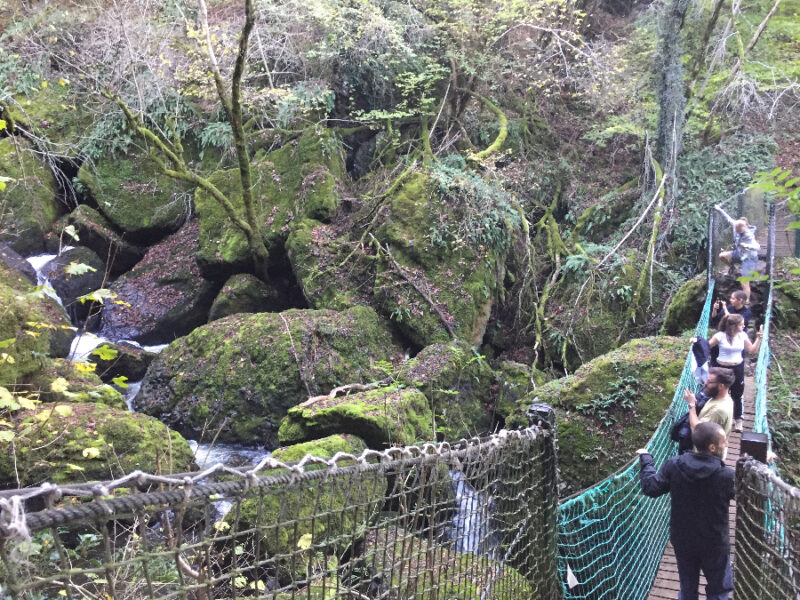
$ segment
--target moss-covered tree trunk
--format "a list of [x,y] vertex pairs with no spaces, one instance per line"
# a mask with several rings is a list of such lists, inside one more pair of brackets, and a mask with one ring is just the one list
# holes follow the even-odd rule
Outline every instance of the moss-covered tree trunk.
[[685,88],[683,80],[684,69],[681,60],[682,52],[681,33],[690,0],[670,0],[664,9],[659,28],[659,50],[660,64],[656,66],[659,73],[659,113],[655,154],[656,160],[663,165],[667,164],[673,147],[678,148],[683,128],[686,99],[684,93]]

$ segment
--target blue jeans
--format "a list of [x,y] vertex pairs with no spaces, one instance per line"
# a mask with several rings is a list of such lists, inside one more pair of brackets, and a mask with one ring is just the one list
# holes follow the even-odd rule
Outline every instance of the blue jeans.
[[680,583],[680,592],[678,600],[699,600],[699,578],[701,568],[707,580],[706,595],[706,600],[728,600],[729,592],[733,590],[733,582],[729,549],[708,554],[704,554],[693,549],[682,550],[674,549],[678,568]]

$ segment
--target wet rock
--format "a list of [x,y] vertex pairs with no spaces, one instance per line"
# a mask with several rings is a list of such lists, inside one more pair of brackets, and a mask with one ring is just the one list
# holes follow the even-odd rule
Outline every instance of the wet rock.
[[332,398],[311,399],[289,410],[286,418],[282,421],[278,435],[281,443],[292,443],[319,438],[337,433],[359,435],[371,449],[380,449],[395,445],[409,445],[422,441],[429,441],[434,438],[433,421],[427,398],[420,391],[388,387]]
[[700,317],[706,298],[706,274],[699,274],[685,283],[675,294],[668,305],[664,322],[660,332],[665,335],[678,335],[684,331],[695,328]]
[[194,259],[198,226],[197,221],[190,221],[178,232],[152,247],[134,269],[121,277],[109,287],[118,300],[126,304],[106,303],[103,314],[102,335],[112,339],[131,339],[148,344],[164,343],[186,334],[199,325],[206,322],[209,309],[217,290],[217,285],[202,278]]
[[132,152],[121,158],[102,158],[94,164],[87,162],[81,166],[78,176],[79,181],[88,189],[99,210],[131,243],[143,245],[151,244],[176,231],[186,222],[192,213],[192,188],[187,184],[162,174],[159,165],[145,153]]
[[125,400],[121,393],[113,387],[104,383],[95,372],[86,372],[81,370],[71,361],[63,359],[47,360],[42,367],[30,380],[29,389],[39,394],[39,398],[44,402],[54,403],[59,402],[73,402],[96,403],[114,408],[127,409]]
[[90,314],[96,314],[101,307],[93,302],[80,302],[78,298],[101,288],[105,279],[105,264],[95,253],[87,248],[77,247],[66,251],[51,261],[43,268],[42,272],[49,280],[51,286],[62,301],[65,309],[70,316],[74,323],[82,323]]
[[55,182],[51,171],[41,161],[28,142],[16,136],[0,139],[0,173],[11,179],[3,193],[4,210],[0,214],[0,242],[5,243],[21,255],[28,256],[44,252],[44,237],[58,217],[61,207],[55,197]]
[[109,349],[117,353],[113,358],[105,359],[97,355],[93,355],[89,358],[97,365],[96,372],[102,381],[109,382],[113,379],[120,376],[126,377],[128,382],[140,381],[145,375],[147,369],[158,353],[150,352],[136,345],[121,342],[117,344],[111,343],[103,344]]
[[251,274],[237,274],[228,279],[213,302],[209,314],[209,322],[237,313],[275,312],[283,307],[283,302],[275,288],[266,284]]
[[192,438],[198,438],[203,433],[210,438],[219,430],[219,441],[263,444],[270,448],[277,446],[277,426],[287,410],[314,395],[326,393],[341,383],[363,383],[385,378],[385,371],[378,366],[399,359],[399,352],[373,310],[365,307],[356,307],[344,312],[301,310],[295,309],[279,313],[237,314],[205,324],[169,345],[150,366],[139,393],[134,400],[135,409],[155,416]]
[[5,243],[0,243],[0,261],[4,262],[6,267],[11,269],[22,275],[31,283],[37,285],[37,277],[36,272],[30,263],[23,257]]

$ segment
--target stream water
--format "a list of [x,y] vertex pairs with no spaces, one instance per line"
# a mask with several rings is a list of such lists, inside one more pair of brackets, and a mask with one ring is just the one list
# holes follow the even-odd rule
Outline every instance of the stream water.
[[[457,550],[461,552],[494,556],[499,550],[499,541],[491,528],[490,499],[487,493],[475,491],[461,471],[449,471],[456,499],[456,508],[452,523],[446,535]],[[246,468],[257,464],[270,453],[262,448],[220,443],[210,444],[188,439],[199,468],[204,469],[218,463],[235,468]],[[168,344],[145,346],[131,340],[114,340],[88,332],[79,332],[72,341],[68,360],[84,362],[90,359],[92,351],[105,343],[128,343],[154,353],[160,353]],[[63,302],[51,287],[47,278],[43,273],[44,267],[58,255],[52,254],[32,256],[27,259],[36,272],[39,286],[63,307]],[[133,413],[132,401],[140,390],[142,381],[129,382],[124,394],[128,408]],[[217,520],[223,518],[234,504],[224,499],[215,503]]]

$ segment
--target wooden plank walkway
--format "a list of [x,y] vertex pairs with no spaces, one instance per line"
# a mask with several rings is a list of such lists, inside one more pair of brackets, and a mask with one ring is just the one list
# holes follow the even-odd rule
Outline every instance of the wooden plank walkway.
[[[663,556],[655,579],[648,596],[648,600],[674,600],[678,599],[679,585],[677,566],[672,547],[669,543]],[[745,377],[744,409],[743,418],[745,431],[752,430],[754,418],[754,400],[755,384],[752,376]],[[740,448],[741,434],[731,430],[726,463],[734,469],[740,454]],[[735,502],[731,502],[730,519],[731,556],[734,557],[735,506]],[[701,574],[700,585],[700,598],[705,597],[705,579]]]

